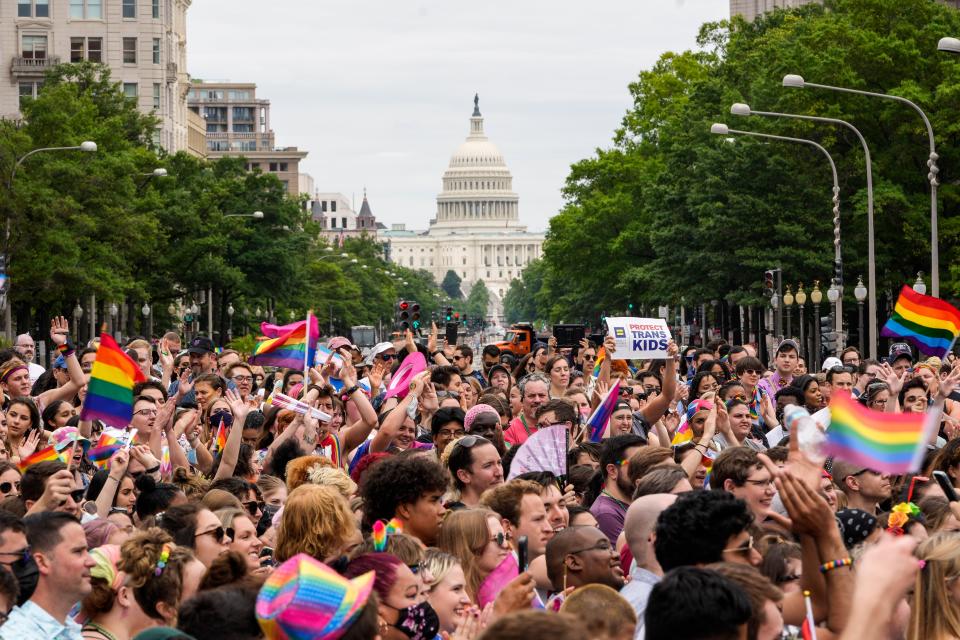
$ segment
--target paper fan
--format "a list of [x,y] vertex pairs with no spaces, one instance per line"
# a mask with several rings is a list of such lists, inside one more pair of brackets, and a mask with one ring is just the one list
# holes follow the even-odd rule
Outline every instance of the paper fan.
[[566,465],[567,445],[568,435],[566,425],[554,425],[549,427],[542,428],[532,435],[526,441],[519,449],[510,465],[508,481],[521,474],[533,471],[549,471],[558,477],[565,476],[567,472]]
[[409,391],[409,386],[414,377],[426,369],[426,361],[423,355],[419,352],[413,352],[407,356],[392,377],[386,393],[385,400],[394,396],[403,399]]

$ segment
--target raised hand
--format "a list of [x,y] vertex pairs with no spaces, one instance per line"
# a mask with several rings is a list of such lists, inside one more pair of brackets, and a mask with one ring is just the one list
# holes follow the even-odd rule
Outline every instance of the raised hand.
[[376,396],[382,384],[383,378],[387,371],[387,366],[383,360],[376,360],[370,370],[367,376],[370,383],[371,393]]
[[957,389],[958,385],[960,385],[960,367],[954,367],[946,378],[940,381],[938,393],[941,398],[946,398]]
[[50,336],[52,341],[57,347],[67,343],[69,335],[69,325],[67,320],[63,315],[52,318],[51,323]]
[[224,399],[230,407],[234,420],[233,424],[242,426],[244,419],[249,411],[250,407],[245,400],[236,390],[228,389],[224,395]]
[[340,353],[344,358],[344,363],[340,371],[340,378],[343,382],[346,388],[352,388],[357,382],[357,376],[355,368],[348,353]]
[[438,328],[435,322],[431,322],[431,330],[428,339],[427,348],[429,353],[432,354],[437,350],[438,332],[439,334]]
[[22,439],[18,448],[18,452],[21,461],[27,458],[31,455],[36,452],[40,441],[40,430],[32,430]]
[[668,359],[677,360],[679,357],[679,348],[675,341],[670,340],[666,351],[667,353]]
[[159,362],[163,371],[172,371],[174,364],[174,356],[169,349],[166,339],[162,339],[157,349]]
[[116,478],[122,478],[128,468],[129,462],[129,453],[125,448],[121,448],[115,452],[109,461],[109,472]]
[[182,398],[188,394],[193,390],[194,384],[191,378],[189,370],[185,370],[180,374],[178,379],[177,396]]
[[612,335],[607,335],[604,339],[603,346],[608,356],[608,357],[616,352],[616,349],[615,341]]

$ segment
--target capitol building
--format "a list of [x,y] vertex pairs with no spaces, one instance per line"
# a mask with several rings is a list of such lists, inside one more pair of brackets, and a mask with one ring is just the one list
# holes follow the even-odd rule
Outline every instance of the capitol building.
[[406,230],[401,224],[378,234],[380,240],[386,244],[390,260],[405,267],[430,271],[439,285],[451,269],[462,279],[461,289],[466,297],[475,282],[483,281],[491,295],[486,319],[503,324],[503,299],[512,280],[519,278],[524,267],[542,254],[543,233],[530,233],[519,221],[518,195],[513,191],[512,176],[499,149],[484,133],[484,121],[479,109],[479,99],[475,96],[468,137],[453,154],[442,179],[443,190],[437,197],[436,214],[426,231]]

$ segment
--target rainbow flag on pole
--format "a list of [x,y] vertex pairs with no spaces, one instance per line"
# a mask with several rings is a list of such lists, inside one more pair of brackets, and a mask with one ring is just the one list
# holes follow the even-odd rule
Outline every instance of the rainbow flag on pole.
[[96,466],[100,469],[107,469],[109,461],[115,452],[122,448],[130,439],[128,432],[122,430],[110,429],[108,428],[103,431],[96,444],[89,449],[87,453],[88,459]]
[[619,397],[620,380],[618,377],[606,395],[588,419],[587,424],[589,431],[590,442],[600,443],[609,420],[613,412]]
[[313,365],[319,336],[319,330],[316,317],[309,313],[307,320],[283,326],[279,326],[263,323],[260,328],[266,339],[257,344],[249,360],[251,364],[289,368],[301,370]]
[[881,332],[881,336],[901,338],[910,342],[926,355],[943,356],[951,349],[960,332],[960,311],[945,301],[916,292],[909,286],[904,285],[897,300],[893,313],[884,326]]
[[222,420],[221,420],[215,436],[214,447],[215,447],[214,452],[222,452],[225,447],[227,439],[227,431]]
[[855,401],[849,394],[840,392],[833,394],[830,404],[830,427],[826,434],[826,453],[841,459],[873,470],[894,474],[910,473],[919,469],[930,428],[937,425],[938,413],[892,413],[872,410]]
[[[20,461],[18,465],[21,474],[29,467],[36,463],[50,461],[64,461],[62,455],[56,451],[55,447],[52,445],[37,451],[25,459]],[[70,449],[65,449],[66,453]]]
[[129,426],[133,413],[133,388],[135,383],[145,381],[145,377],[138,365],[122,351],[113,338],[108,333],[101,333],[100,344],[92,370],[87,394],[83,404],[80,419],[85,421],[97,419],[108,425],[123,428]]
[[591,375],[596,379],[599,375],[602,361],[606,358],[605,348],[601,345],[597,350],[597,357],[595,361],[595,365]]

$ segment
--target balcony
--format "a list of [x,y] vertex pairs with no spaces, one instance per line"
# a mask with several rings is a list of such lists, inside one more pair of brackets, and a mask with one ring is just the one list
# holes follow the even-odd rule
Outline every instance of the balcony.
[[42,77],[46,71],[59,64],[60,64],[60,56],[52,56],[41,58],[30,58],[19,56],[13,56],[11,66],[11,74],[15,77]]

